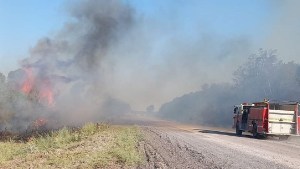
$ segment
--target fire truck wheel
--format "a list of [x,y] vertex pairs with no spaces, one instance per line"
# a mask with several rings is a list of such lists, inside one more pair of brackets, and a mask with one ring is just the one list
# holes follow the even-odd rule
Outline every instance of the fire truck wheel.
[[279,140],[287,140],[289,137],[290,136],[284,135],[283,136],[279,136]]
[[242,130],[240,130],[238,125],[236,125],[236,134],[237,136],[241,136],[242,134]]
[[257,124],[255,123],[254,123],[253,124],[252,134],[254,138],[258,138],[259,134],[258,136],[257,128]]
[[267,139],[267,135],[265,134],[263,134],[259,136],[261,137],[259,138],[263,139]]

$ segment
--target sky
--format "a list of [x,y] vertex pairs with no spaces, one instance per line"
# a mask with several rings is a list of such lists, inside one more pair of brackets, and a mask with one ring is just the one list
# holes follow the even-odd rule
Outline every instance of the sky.
[[64,16],[62,8],[62,1],[58,0],[48,1],[31,0],[27,1],[23,1],[11,0],[13,1],[0,0],[0,21],[1,19],[0,28],[0,63],[1,65],[0,72],[4,72],[6,74],[11,70],[17,68],[19,60],[23,59],[28,55],[28,51],[36,42],[39,38],[49,35],[53,30],[57,29],[63,25],[64,20]]
[[[201,90],[204,85],[219,83],[232,83],[233,73],[240,66],[247,61],[248,56],[257,52],[259,48],[270,49],[277,49],[279,58],[286,62],[293,61],[300,64],[299,54],[300,50],[300,10],[300,1],[294,0],[192,0],[118,0],[124,2],[127,6],[122,3],[122,10],[130,6],[130,16],[133,16],[133,23],[128,23],[124,20],[113,20],[124,25],[119,29],[108,30],[114,33],[118,40],[111,44],[108,49],[97,54],[102,65],[105,73],[101,75],[107,85],[101,83],[100,88],[113,97],[128,102],[139,110],[143,110],[148,105],[154,104],[157,108],[162,104],[185,94]],[[118,6],[112,6],[105,1],[81,0],[53,0],[49,1],[33,0],[22,1],[16,0],[0,0],[0,72],[6,74],[21,67],[19,62],[31,55],[35,50],[49,45],[45,37],[52,39],[52,43],[61,46],[54,41],[63,38],[69,38],[71,44],[89,44],[80,46],[85,51],[97,44],[90,44],[94,39],[86,39],[79,33],[95,33],[93,29],[85,29],[90,27],[97,26],[98,20],[93,23],[80,19],[80,15],[84,17],[99,13],[103,16],[111,18],[118,16]],[[102,35],[108,32],[96,30],[96,40],[107,37]],[[72,13],[76,4],[79,18]],[[67,57],[65,53],[61,56],[56,54],[50,60],[57,57]],[[78,48],[74,47],[70,51],[76,54]],[[88,58],[94,55],[79,55]],[[87,4],[95,4],[100,5],[95,7]],[[47,62],[41,54],[41,60]],[[76,33],[72,35],[72,24],[73,29]],[[101,46],[95,51],[102,50]],[[127,23],[130,29],[126,29]],[[115,5],[121,3],[110,3]],[[103,10],[106,14],[101,14]],[[86,77],[86,72],[82,73]]]
[[[195,34],[203,33],[212,34],[226,38],[247,36],[257,43],[259,43],[266,36],[267,28],[263,25],[267,22],[272,22],[273,12],[269,1],[252,0],[245,1],[241,1],[201,0],[203,1],[193,0],[188,1],[180,0],[125,0],[125,2],[130,4],[139,17],[145,18],[152,20],[156,23],[170,23],[170,27],[158,28],[159,29],[175,29],[179,36],[193,38]],[[33,0],[20,1],[18,0],[0,0],[0,71],[6,74],[10,71],[17,68],[20,60],[28,56],[28,52],[40,38],[50,36],[62,27],[69,17],[66,8],[71,1],[53,0],[49,1]]]
[[180,0],[174,1],[170,0],[162,1],[158,1],[144,0],[140,1],[131,1],[138,10],[138,12],[144,13],[148,16],[161,19],[167,22],[173,20],[179,20],[182,25],[183,23],[185,29],[182,30],[193,34],[200,30],[197,29],[197,24],[200,23],[207,25],[202,29],[209,29],[209,31],[214,31],[217,33],[224,34],[229,36],[236,35],[246,34],[252,35],[262,23],[264,21],[265,21],[270,14],[270,10],[267,1],[234,1],[230,0],[228,1],[212,0],[208,1],[204,0],[200,1],[195,0],[187,1]]

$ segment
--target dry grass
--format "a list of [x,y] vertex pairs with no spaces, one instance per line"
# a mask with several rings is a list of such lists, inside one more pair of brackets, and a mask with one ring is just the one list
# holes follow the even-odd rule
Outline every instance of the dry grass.
[[118,167],[128,168],[133,167],[142,162],[141,156],[137,149],[137,145],[141,137],[140,131],[137,127],[111,126],[104,124],[101,125],[89,123],[77,130],[72,130],[64,128],[58,131],[52,132],[43,136],[34,137],[27,142],[18,142],[10,140],[11,141],[0,142],[0,166],[3,168],[120,168]]

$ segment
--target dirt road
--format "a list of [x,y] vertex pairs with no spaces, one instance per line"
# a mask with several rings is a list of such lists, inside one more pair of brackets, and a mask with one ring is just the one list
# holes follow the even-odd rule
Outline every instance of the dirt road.
[[210,128],[185,126],[181,126],[174,123],[162,123],[156,122],[146,126],[142,126],[142,130],[146,138],[140,144],[140,150],[144,152],[147,163],[139,167],[142,168],[223,168],[285,168],[300,168],[300,141],[291,140],[283,141],[272,139],[254,139],[249,136],[237,137],[233,132],[229,130]]

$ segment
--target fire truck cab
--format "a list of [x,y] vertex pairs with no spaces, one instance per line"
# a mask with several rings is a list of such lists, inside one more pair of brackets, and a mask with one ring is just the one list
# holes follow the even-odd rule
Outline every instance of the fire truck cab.
[[243,103],[244,104],[234,106],[234,122],[233,126],[236,130],[236,135],[242,135],[243,132],[248,132],[252,133],[253,137],[266,137],[269,135],[277,136],[284,139],[288,138],[288,136],[293,135],[298,135],[300,130],[300,117],[298,113],[299,103],[297,102],[282,102],[284,103],[274,102],[265,101],[263,102],[259,102],[251,104]]

